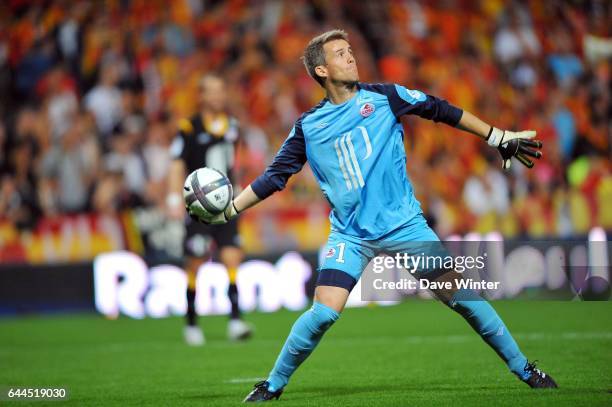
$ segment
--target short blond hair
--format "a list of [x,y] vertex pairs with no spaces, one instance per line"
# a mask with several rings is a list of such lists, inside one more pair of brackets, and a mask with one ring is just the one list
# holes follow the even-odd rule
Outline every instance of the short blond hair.
[[343,29],[335,29],[323,33],[311,39],[304,51],[302,59],[308,74],[323,87],[326,79],[316,74],[315,69],[318,66],[326,64],[323,46],[328,42],[340,39],[348,41],[348,35]]

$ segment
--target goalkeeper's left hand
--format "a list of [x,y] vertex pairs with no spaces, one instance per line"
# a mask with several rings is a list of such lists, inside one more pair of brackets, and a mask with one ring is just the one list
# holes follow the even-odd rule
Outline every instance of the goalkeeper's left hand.
[[533,168],[534,164],[529,157],[540,159],[543,154],[538,150],[542,148],[542,142],[533,139],[536,135],[536,131],[531,130],[518,132],[505,131],[492,127],[487,140],[488,144],[497,148],[503,160],[502,169],[509,169],[511,165],[511,158],[514,156],[524,165],[529,168]]

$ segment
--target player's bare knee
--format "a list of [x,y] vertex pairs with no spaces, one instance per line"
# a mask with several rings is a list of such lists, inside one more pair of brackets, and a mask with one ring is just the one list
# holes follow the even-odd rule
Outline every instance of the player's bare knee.
[[341,313],[343,310],[349,295],[349,291],[344,288],[332,286],[316,286],[315,292],[314,301],[324,305],[330,308],[339,313]]
[[232,246],[226,246],[222,247],[219,253],[220,259],[225,266],[229,268],[237,268],[243,260],[243,252],[240,248]]

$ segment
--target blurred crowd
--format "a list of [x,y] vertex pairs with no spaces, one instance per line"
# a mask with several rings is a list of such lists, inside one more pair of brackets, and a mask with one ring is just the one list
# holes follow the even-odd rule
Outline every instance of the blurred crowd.
[[[299,59],[307,40],[324,30],[339,27],[349,32],[363,81],[398,83],[442,97],[502,129],[536,129],[544,145],[544,158],[529,172],[516,161],[508,174],[503,173],[496,152],[469,134],[412,117],[405,120],[409,173],[424,209],[440,234],[499,231],[509,236],[569,236],[582,234],[596,224],[612,230],[611,119],[612,4],[607,1],[531,1],[509,2],[498,0],[281,1],[131,0],[84,1],[54,0],[44,1],[6,0],[0,6],[0,217],[21,229],[33,229],[41,218],[84,212],[112,213],[137,206],[164,208],[170,145],[180,119],[198,110],[197,82],[205,72],[221,72],[229,84],[230,111],[240,120],[244,143],[237,156],[242,184],[252,181],[268,164],[299,115],[323,98],[322,89],[308,76]],[[308,169],[295,176],[288,189],[249,214],[254,220],[264,212],[280,214],[326,206]]]

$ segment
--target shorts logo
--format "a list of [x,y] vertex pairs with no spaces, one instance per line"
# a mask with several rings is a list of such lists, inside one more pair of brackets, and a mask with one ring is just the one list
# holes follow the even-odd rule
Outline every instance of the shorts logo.
[[324,257],[329,258],[334,257],[336,252],[335,248],[331,247],[333,248],[330,248],[326,254],[326,256]]
[[360,114],[365,118],[371,115],[375,110],[375,106],[371,103],[366,103],[362,105],[360,109]]

